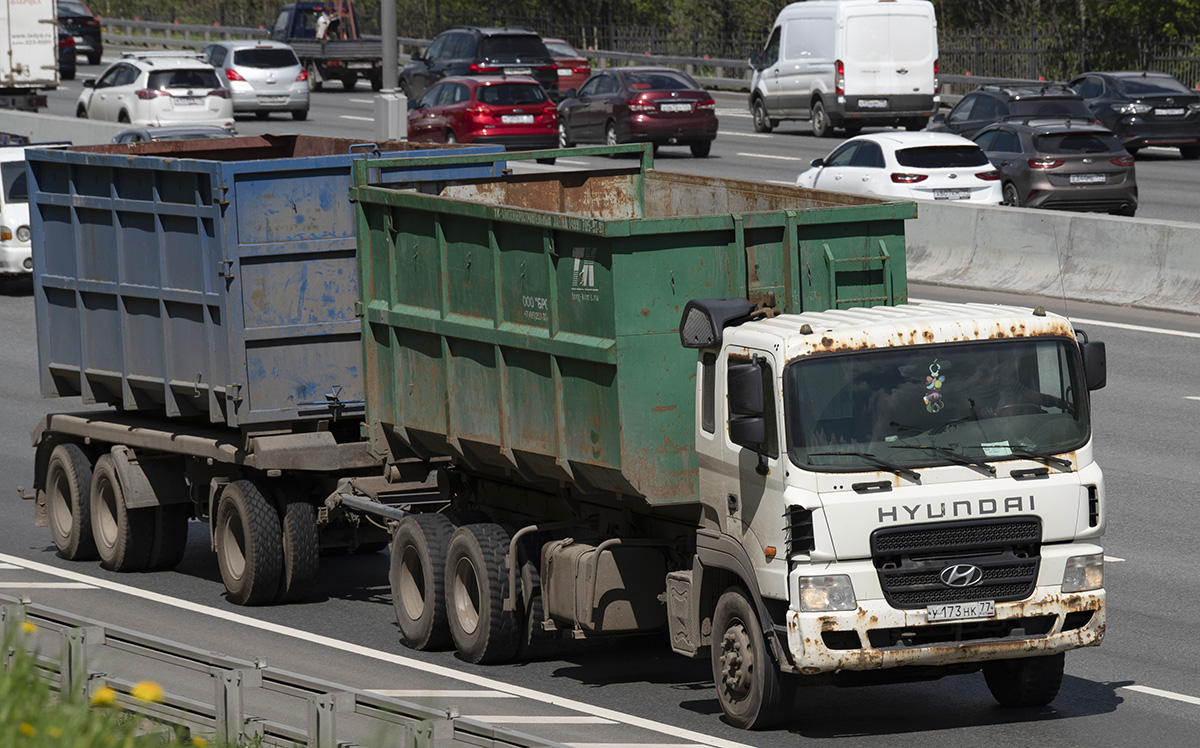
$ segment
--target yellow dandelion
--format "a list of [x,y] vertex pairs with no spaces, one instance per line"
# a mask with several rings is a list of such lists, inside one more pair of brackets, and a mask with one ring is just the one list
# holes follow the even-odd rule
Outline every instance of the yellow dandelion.
[[91,697],[91,703],[96,706],[100,706],[105,707],[113,705],[117,699],[117,693],[111,688],[107,686],[103,686],[95,691]]
[[21,629],[24,633],[29,634],[33,634],[37,632],[38,628],[34,623],[27,621],[23,621],[21,625]]
[[191,739],[192,745],[196,748],[208,748],[209,744],[207,740],[199,736],[193,736]]
[[35,727],[28,723],[22,722],[18,729],[21,734],[27,737],[32,738],[37,735],[37,731]]
[[133,697],[142,701],[157,703],[161,702],[165,696],[163,690],[157,683],[150,681],[141,681],[130,692]]
[[56,739],[61,737],[63,733],[61,729],[54,726],[50,726],[47,731],[50,736],[51,737]]

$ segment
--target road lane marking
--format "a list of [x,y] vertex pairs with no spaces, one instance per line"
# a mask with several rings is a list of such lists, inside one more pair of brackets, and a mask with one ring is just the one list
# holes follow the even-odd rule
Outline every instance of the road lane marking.
[[0,589],[96,589],[96,586],[88,583],[78,582],[0,582]]
[[16,565],[5,563],[0,563],[0,570],[15,570],[23,568]]
[[518,698],[514,694],[478,689],[370,689],[370,693],[384,697],[401,699],[410,698]]
[[512,715],[481,715],[463,714],[467,718],[491,724],[559,724],[567,725],[586,724],[618,724],[613,720],[601,717],[587,716],[534,716]]
[[0,562],[16,563],[23,568],[125,594],[216,619],[238,624],[351,654],[405,667],[433,675],[507,693],[539,702],[692,742],[711,748],[753,748],[746,744],[706,735],[674,725],[639,717],[614,710],[468,673],[321,635],[253,618],[246,615],[216,608],[63,569],[0,552]]
[[372,99],[350,98],[352,99],[347,100],[352,103],[369,104],[373,104],[376,100]]
[[1126,559],[1118,557],[1106,555],[1102,558],[1106,562],[1124,562]]
[[767,154],[745,153],[740,152],[735,155],[743,157],[758,158],[774,160],[790,161],[795,162],[803,161],[804,159],[800,157],[781,156],[779,155]]
[[649,743],[566,743],[572,748],[700,748],[699,744],[691,744],[665,743],[661,744]]
[[1123,686],[1124,689],[1190,704],[1200,706],[1200,697],[1195,697],[1145,686],[1133,685],[1129,686]]
[[577,160],[572,160],[559,158],[556,162],[558,164],[562,164],[582,166],[590,166],[589,162]]
[[340,118],[349,120],[369,122],[373,122],[375,121],[373,117],[367,117],[348,115],[340,115]]
[[728,132],[720,132],[721,137],[733,136],[755,138],[769,138],[772,136],[768,134],[754,133]]
[[1200,401],[1200,396],[1186,396],[1185,399],[1197,401]]

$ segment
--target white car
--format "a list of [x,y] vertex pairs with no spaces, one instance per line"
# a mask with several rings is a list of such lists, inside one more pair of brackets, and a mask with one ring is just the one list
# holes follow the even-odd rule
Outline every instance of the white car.
[[85,80],[76,107],[76,117],[128,123],[136,127],[150,127],[174,125],[215,125],[232,129],[234,125],[233,108],[229,91],[222,84],[215,69],[197,56],[178,52],[129,54],[108,67],[97,80]]
[[20,146],[0,146],[0,280],[30,276],[32,269],[28,187],[26,169],[25,148]]
[[1002,200],[1000,174],[974,142],[962,137],[946,133],[916,132],[885,132],[858,136],[844,141],[826,157],[813,160],[811,169],[800,174],[796,186],[835,191],[856,193],[891,198],[950,201],[998,205]]

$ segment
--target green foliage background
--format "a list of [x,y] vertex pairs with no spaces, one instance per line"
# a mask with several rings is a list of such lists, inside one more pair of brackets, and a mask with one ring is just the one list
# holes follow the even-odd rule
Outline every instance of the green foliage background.
[[[541,30],[564,34],[576,43],[596,29],[628,29],[653,30],[658,35],[680,39],[761,41],[779,9],[788,3],[778,0],[764,3],[751,0],[477,0],[396,0],[399,36],[428,38],[452,23],[525,23]],[[942,30],[1034,31],[1124,37],[1153,35],[1161,39],[1200,34],[1200,0],[934,0]],[[205,24],[217,22],[235,26],[270,25],[282,3],[275,0],[196,0],[181,7],[177,0],[90,0],[94,13],[109,17]],[[358,0],[357,5],[365,30],[377,32],[379,0]]]

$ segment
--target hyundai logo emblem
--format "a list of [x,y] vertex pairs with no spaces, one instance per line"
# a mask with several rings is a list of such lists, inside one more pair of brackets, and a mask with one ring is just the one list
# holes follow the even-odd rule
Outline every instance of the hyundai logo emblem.
[[969,564],[957,564],[943,569],[939,576],[942,583],[949,587],[956,588],[964,588],[979,584],[983,579],[983,571],[977,566]]

